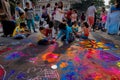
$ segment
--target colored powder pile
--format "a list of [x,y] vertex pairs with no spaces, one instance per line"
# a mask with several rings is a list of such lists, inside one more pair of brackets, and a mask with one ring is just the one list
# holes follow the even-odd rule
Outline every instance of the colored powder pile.
[[65,62],[63,62],[60,64],[60,68],[64,68],[68,66],[69,65]]
[[120,60],[118,63],[117,61],[117,66],[120,67]]
[[0,50],[0,54],[7,52],[13,49],[11,48],[3,48],[5,49]]
[[112,49],[113,50],[118,48],[119,46],[116,45],[112,43],[108,43],[100,42],[101,41],[98,42],[94,40],[83,40],[85,41],[80,41],[80,43],[79,44],[85,48],[92,48],[97,49],[108,50]]
[[108,61],[109,62],[113,61],[117,61],[120,60],[120,58],[116,56],[115,56],[112,54],[104,51],[100,51],[100,55],[101,59],[107,62]]
[[42,60],[45,61],[52,63],[50,62],[56,62],[58,59],[59,55],[51,52],[49,52],[45,53],[42,57]]
[[15,60],[25,56],[27,56],[21,52],[14,52],[10,54],[6,56],[5,55],[5,60]]

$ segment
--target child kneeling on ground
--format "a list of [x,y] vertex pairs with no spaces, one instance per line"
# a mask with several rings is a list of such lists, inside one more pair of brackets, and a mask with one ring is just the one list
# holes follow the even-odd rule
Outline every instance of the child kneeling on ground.
[[78,29],[79,27],[77,22],[76,20],[73,24],[72,29],[74,33],[74,34],[78,33]]
[[14,31],[13,34],[13,38],[16,39],[23,39],[29,36],[30,34],[30,33],[26,28],[26,27],[25,23],[20,23],[20,26],[17,26]]
[[88,23],[86,22],[85,21],[82,25],[82,31],[79,33],[77,33],[77,37],[78,36],[83,39],[88,39],[90,30],[89,27]]
[[[70,43],[70,42],[74,41],[74,38],[71,27],[67,26],[66,22],[62,23],[59,25],[59,30],[60,30],[59,34],[58,34],[57,39],[59,39],[61,37],[61,39],[62,41],[65,41],[66,44]],[[61,36],[62,36],[62,37]]]
[[44,27],[40,27],[39,30],[40,32],[38,38],[38,45],[47,45],[51,44],[55,42],[54,40],[50,40],[45,36],[46,34],[46,29]]

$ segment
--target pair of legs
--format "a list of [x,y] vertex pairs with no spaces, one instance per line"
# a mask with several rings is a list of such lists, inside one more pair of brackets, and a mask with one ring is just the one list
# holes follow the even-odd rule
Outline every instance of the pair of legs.
[[12,35],[14,30],[16,26],[16,25],[14,21],[4,20],[5,21],[1,21],[1,22],[3,29],[4,37],[7,37],[9,34],[11,36]]
[[79,33],[75,33],[75,34],[77,38],[88,39],[88,36],[83,35],[85,34]]
[[88,16],[88,22],[90,26],[90,28],[93,28],[94,29],[93,25],[94,25],[95,18],[92,16]]
[[35,32],[36,32],[35,29],[35,27],[34,20],[32,19],[28,20],[27,21],[27,25],[29,30],[31,31],[31,25],[33,30]]
[[26,37],[26,35],[22,34],[18,34],[13,37],[15,39],[25,39]]
[[54,24],[55,34],[59,33],[58,32],[58,28],[60,24],[60,22],[58,21],[54,21]]

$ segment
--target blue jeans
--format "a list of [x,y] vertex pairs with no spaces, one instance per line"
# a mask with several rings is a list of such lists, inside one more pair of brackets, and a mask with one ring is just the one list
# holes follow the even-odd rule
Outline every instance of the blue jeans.
[[83,34],[79,37],[83,39],[88,39],[88,37]]
[[50,42],[46,39],[42,39],[38,41],[38,45],[48,45],[49,43]]
[[23,39],[27,37],[23,34],[18,34],[14,36],[14,39]]
[[27,21],[27,25],[29,30],[31,30],[31,25],[33,30],[35,33],[35,29],[34,20],[32,19],[28,20]]

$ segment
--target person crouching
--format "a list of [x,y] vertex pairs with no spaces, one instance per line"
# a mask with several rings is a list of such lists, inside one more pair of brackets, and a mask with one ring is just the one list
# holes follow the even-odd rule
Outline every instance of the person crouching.
[[26,31],[26,27],[25,23],[20,23],[20,26],[17,26],[14,31],[13,34],[13,38],[16,39],[23,39],[29,36],[30,34],[30,33],[27,29]]
[[89,24],[87,22],[83,22],[82,27],[82,31],[78,33],[77,32],[77,36],[78,36],[83,39],[88,39],[90,31]]
[[54,41],[49,39],[49,38],[46,37],[46,29],[44,27],[40,27],[39,30],[40,34],[39,32],[38,41],[38,43],[37,41],[38,45],[47,45],[55,43],[54,42]]
[[58,40],[61,36],[61,40],[64,41],[65,41],[66,45],[67,44],[73,41],[74,41],[73,34],[72,36],[72,31],[71,26],[70,28],[67,24],[66,26],[66,22],[64,22],[60,24],[59,27],[60,32],[59,33],[57,37]]

